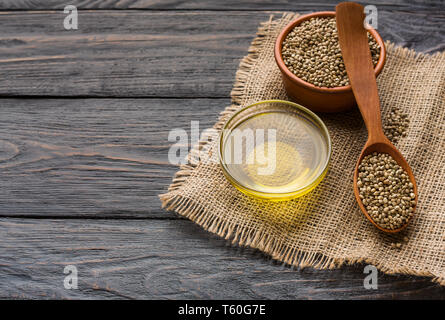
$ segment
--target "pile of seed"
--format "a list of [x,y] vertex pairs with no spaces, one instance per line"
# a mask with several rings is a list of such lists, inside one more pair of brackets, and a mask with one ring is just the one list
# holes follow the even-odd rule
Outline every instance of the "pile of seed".
[[[282,49],[282,56],[285,64],[289,70],[301,79],[320,87],[336,87],[349,85],[349,80],[345,68],[339,44],[335,17],[329,17],[321,18],[317,17],[302,22],[291,31],[283,42]],[[372,36],[368,32],[368,40],[374,66],[377,64],[380,56],[380,47]]]
[[395,143],[402,137],[406,137],[406,131],[409,125],[409,120],[407,114],[403,113],[401,109],[396,107],[393,107],[388,118],[384,120],[383,128],[385,133],[389,140]]
[[391,248],[395,248],[400,249],[402,246],[403,243],[404,241],[405,243],[409,241],[409,238],[405,236],[403,239],[403,241],[398,242],[392,242],[391,244]]
[[362,203],[373,220],[380,226],[385,229],[397,229],[404,225],[413,214],[415,202],[415,196],[413,186],[409,179],[408,175],[389,154],[375,152],[364,157],[358,168],[359,169],[357,185],[359,189],[359,193]]

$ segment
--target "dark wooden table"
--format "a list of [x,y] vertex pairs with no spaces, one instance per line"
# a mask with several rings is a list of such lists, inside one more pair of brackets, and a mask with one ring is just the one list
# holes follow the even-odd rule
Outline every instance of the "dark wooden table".
[[[244,56],[260,22],[268,19],[270,14],[281,15],[281,11],[307,11],[333,10],[336,1],[305,1],[152,1],[148,0],[120,1],[79,0],[68,1],[79,9],[79,30],[66,31],[63,27],[63,1],[6,0],[0,4],[0,298],[70,298],[241,299],[434,298],[445,299],[445,289],[425,278],[379,274],[379,290],[366,290],[363,286],[363,264],[330,271],[294,270],[273,261],[256,250],[235,247],[203,230],[191,222],[161,209],[158,194],[165,192],[177,167],[168,163],[168,132],[173,128],[190,128],[190,120],[199,120],[202,128],[209,127],[216,121],[218,113],[230,103],[230,92],[239,61]],[[429,53],[445,50],[445,8],[442,0],[426,1],[381,0],[372,2],[379,9],[379,31],[385,38],[404,46]],[[63,285],[65,265],[75,265],[78,269],[78,290],[66,290]]]

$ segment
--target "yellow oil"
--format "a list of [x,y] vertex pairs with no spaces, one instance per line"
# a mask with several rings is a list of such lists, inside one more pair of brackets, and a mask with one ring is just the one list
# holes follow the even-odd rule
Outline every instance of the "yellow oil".
[[[288,193],[303,189],[312,183],[313,187],[325,176],[326,162],[329,156],[326,138],[315,124],[306,118],[300,118],[290,114],[281,112],[260,114],[240,124],[236,129],[243,130],[247,129],[251,130],[262,129],[266,131],[272,128],[276,130],[276,139],[267,139],[267,134],[261,143],[254,141],[245,141],[236,148],[231,136],[226,141],[224,151],[226,165],[229,175],[240,185],[248,188],[238,188],[244,192],[249,193],[249,188],[254,195],[262,192],[262,196],[268,198],[268,195]],[[243,161],[239,163],[232,163],[233,156],[237,153],[241,153]],[[304,192],[310,191],[312,187]]]

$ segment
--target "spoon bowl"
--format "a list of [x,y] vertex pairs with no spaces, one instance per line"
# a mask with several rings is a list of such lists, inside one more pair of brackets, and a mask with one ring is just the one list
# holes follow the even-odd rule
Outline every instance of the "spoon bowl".
[[358,168],[364,157],[374,152],[389,154],[408,175],[409,179],[413,185],[413,191],[415,195],[413,210],[415,213],[418,195],[414,176],[410,167],[403,156],[384,134],[381,121],[380,103],[378,93],[375,75],[373,71],[373,67],[364,24],[364,6],[351,2],[344,2],[336,5],[336,18],[339,42],[345,66],[357,104],[366,126],[368,133],[368,139],[360,155],[355,168],[354,175],[354,194],[361,210],[371,223],[381,230],[388,233],[396,233],[406,228],[412,216],[408,219],[406,223],[397,229],[386,229],[378,225],[371,217],[364,206],[361,200],[357,183],[358,173]]
[[402,227],[395,229],[386,229],[377,224],[368,213],[361,200],[359,195],[359,189],[357,184],[358,178],[358,168],[360,164],[364,157],[373,153],[373,152],[389,154],[397,163],[407,173],[410,180],[413,185],[415,196],[415,203],[413,207],[414,213],[416,208],[417,202],[417,187],[415,179],[412,171],[409,165],[403,156],[389,140],[384,136],[382,136],[380,141],[367,141],[358,159],[354,172],[353,182],[354,194],[358,204],[361,210],[369,221],[373,224],[380,230],[389,233],[396,233],[401,231],[407,227],[413,216],[409,218],[407,223],[405,223]]

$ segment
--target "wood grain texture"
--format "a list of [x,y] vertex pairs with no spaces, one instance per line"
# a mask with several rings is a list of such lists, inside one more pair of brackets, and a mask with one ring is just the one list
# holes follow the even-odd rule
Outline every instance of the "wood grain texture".
[[[63,12],[0,12],[2,26],[0,37],[0,96],[19,96],[23,95],[40,96],[153,97],[228,97],[233,84],[234,75],[240,60],[244,56],[260,22],[266,20],[272,12],[156,12],[134,11],[82,11],[79,16],[79,31],[66,31],[63,27]],[[380,11],[379,16],[379,31],[385,40],[391,40],[401,45],[425,52],[434,52],[443,48],[445,44],[445,34],[440,31],[445,22],[445,13],[432,11],[427,13],[397,11]]]
[[[178,0],[165,0],[161,1],[145,0],[72,0],[68,3],[74,5],[79,9],[135,9],[158,10],[287,10],[315,10],[319,11],[326,10],[332,10],[339,0],[327,0],[315,2],[304,0],[245,0],[241,1],[233,0],[218,1],[212,0],[190,0],[186,1]],[[375,0],[373,1],[355,1],[365,5],[370,4],[376,5],[378,8],[393,9],[404,9],[429,10],[433,7],[443,9],[443,0]],[[0,2],[0,10],[36,10],[63,9],[67,3],[59,0],[4,0]]]
[[[445,289],[427,279],[379,274],[379,290],[366,290],[363,286],[363,266],[348,267],[341,270],[323,271],[308,269],[297,271],[269,260],[256,250],[231,247],[226,241],[213,237],[190,221],[152,220],[131,220],[124,223],[120,220],[54,220],[14,219],[0,219],[0,298],[127,299],[320,299],[372,298],[389,299],[429,298],[445,299]],[[63,270],[66,265],[75,265],[78,270],[78,290],[65,290],[63,286]]]
[[168,142],[168,135],[171,129],[180,128],[190,131],[191,121],[199,121],[201,130],[212,127],[218,115],[229,103],[229,99],[1,99],[0,104],[0,216],[73,216],[174,218],[174,214],[161,210],[158,194],[164,193],[178,167],[168,162],[168,151],[173,142]]
[[[0,99],[0,217],[0,298],[159,298],[270,299],[356,298],[445,299],[444,289],[423,278],[379,275],[379,290],[371,292],[363,288],[363,266],[327,271],[307,269],[298,272],[273,262],[258,251],[231,247],[228,243],[209,234],[191,222],[161,210],[157,194],[166,190],[177,167],[167,163],[168,131],[175,127],[189,128],[191,120],[200,120],[202,128],[212,126],[218,113],[229,103],[229,95],[239,60],[244,56],[260,22],[268,19],[271,10],[300,11],[333,10],[337,1],[234,1],[73,0],[69,2],[79,7],[79,31],[63,30],[63,2],[52,0],[5,0],[0,4],[0,37],[0,96],[16,96],[20,99]],[[444,49],[445,39],[442,28],[445,21],[442,1],[379,1],[372,2],[379,7],[379,32],[387,39],[419,51],[434,52]],[[79,269],[79,291],[63,290],[63,266],[74,263]],[[126,99],[78,99],[82,97],[130,97]],[[46,99],[48,95],[65,99]],[[151,97],[152,99],[135,99],[131,97]],[[23,97],[42,96],[37,99]]]
[[131,97],[135,96],[160,97],[228,97],[240,58],[244,55],[256,31],[259,21],[267,19],[269,13],[230,13],[222,15],[218,13],[118,12],[82,12],[79,17],[79,30],[71,32],[63,29],[63,12],[1,13],[2,29],[0,40],[0,95],[111,96]]

